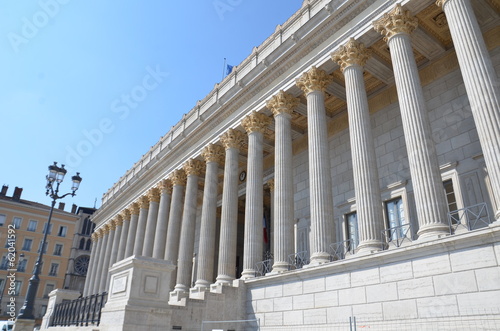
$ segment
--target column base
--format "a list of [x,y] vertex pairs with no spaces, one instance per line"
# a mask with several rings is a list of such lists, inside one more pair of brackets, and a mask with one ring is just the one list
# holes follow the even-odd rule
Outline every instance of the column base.
[[241,276],[240,279],[244,280],[249,279],[256,278],[256,270],[255,270],[248,269],[243,271]]
[[33,319],[16,319],[14,326],[13,331],[33,331],[33,330],[35,326],[35,320]]
[[[214,284],[231,285],[232,283],[235,279],[236,278],[225,275],[219,275],[218,277],[217,275],[216,283]],[[214,285],[213,283],[212,285]]]
[[315,254],[314,252],[310,258],[310,263],[306,265],[304,265],[304,268],[314,267],[315,266],[330,262],[330,254],[329,254],[325,252],[316,252]]
[[357,255],[366,255],[377,252],[382,251],[385,245],[381,241],[375,240],[371,240],[360,243],[358,246],[355,253]]
[[191,299],[200,300],[204,300],[205,298],[205,294],[210,291],[210,287],[206,286],[201,286],[197,285],[193,288],[190,288],[189,293],[189,298]]
[[290,270],[290,264],[286,262],[275,262],[273,265],[272,270],[271,272],[266,274],[266,275],[270,275],[282,273]]
[[440,223],[442,224],[436,224],[425,226],[419,229],[420,230],[417,232],[418,240],[436,239],[451,235],[450,234],[450,229],[448,225],[444,224]]
[[185,307],[187,302],[188,297],[189,299],[189,294],[187,291],[183,291],[177,290],[179,291],[173,290],[175,291],[170,292],[169,297],[168,304],[172,306],[180,306]]

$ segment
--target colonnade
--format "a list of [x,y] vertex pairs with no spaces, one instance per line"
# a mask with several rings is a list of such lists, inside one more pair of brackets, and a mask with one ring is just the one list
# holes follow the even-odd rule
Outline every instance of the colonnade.
[[[221,225],[216,283],[226,285],[236,278],[236,252],[239,154],[244,142],[248,139],[244,249],[242,279],[255,277],[256,263],[262,259],[263,175],[263,149],[264,133],[272,119],[261,113],[253,112],[242,120],[241,125],[245,132],[231,128],[220,137],[220,143],[206,146],[199,159],[191,159],[111,220],[98,228],[92,236],[94,242],[84,295],[105,291],[108,285],[108,269],[115,262],[133,255],[140,255],[169,260],[177,265],[175,292],[186,292],[190,289],[199,177],[205,174],[200,234],[200,251],[195,287],[206,290],[214,280],[216,214],[219,168],[224,166]],[[381,33],[389,46],[400,108],[419,225],[418,237],[438,237],[447,233],[447,207],[428,115],[411,43],[411,33],[417,26],[417,20],[398,5],[372,24],[375,30]],[[356,202],[359,226],[360,250],[370,252],[379,250],[382,245],[381,231],[384,225],[375,150],[363,74],[363,68],[371,52],[357,40],[351,39],[332,54],[332,60],[338,63],[345,78]],[[500,201],[500,94],[498,80],[469,0],[438,0],[446,15],[477,128],[495,200]],[[325,107],[325,91],[332,79],[324,70],[313,67],[297,79],[296,83],[307,98],[311,236],[311,266],[330,261],[329,247],[334,237],[332,184]],[[287,271],[289,267],[288,256],[294,253],[293,224],[294,220],[291,115],[300,100],[286,92],[280,91],[266,103],[275,120],[275,165],[273,201],[274,247],[273,272]]]

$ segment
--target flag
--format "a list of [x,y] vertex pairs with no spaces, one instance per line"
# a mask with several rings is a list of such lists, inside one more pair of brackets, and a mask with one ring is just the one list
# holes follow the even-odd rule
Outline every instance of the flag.
[[263,239],[265,244],[269,244],[267,243],[269,242],[268,237],[266,224],[266,220],[264,216],[263,221]]
[[232,65],[227,64],[226,69],[226,75],[229,75],[232,71],[234,66]]

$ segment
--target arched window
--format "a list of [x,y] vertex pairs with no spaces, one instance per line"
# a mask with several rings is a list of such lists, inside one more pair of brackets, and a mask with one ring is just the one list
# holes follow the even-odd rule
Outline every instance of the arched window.
[[88,239],[86,245],[85,250],[89,251],[91,246],[91,239]]
[[85,246],[85,240],[83,237],[80,241],[79,248],[81,250],[83,250]]

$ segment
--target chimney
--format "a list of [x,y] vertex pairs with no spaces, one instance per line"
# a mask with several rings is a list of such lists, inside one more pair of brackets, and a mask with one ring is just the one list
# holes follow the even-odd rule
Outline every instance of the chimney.
[[0,193],[0,196],[6,196],[8,188],[8,186],[7,185],[3,185]]
[[12,198],[14,201],[18,201],[20,200],[23,189],[18,187],[15,187],[14,192]]
[[63,211],[64,211],[65,205],[65,203],[64,202],[60,202],[59,205],[58,209],[59,209]]
[[75,204],[72,205],[71,213],[76,214],[77,210],[77,205]]

